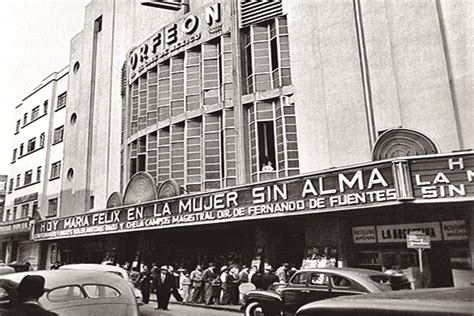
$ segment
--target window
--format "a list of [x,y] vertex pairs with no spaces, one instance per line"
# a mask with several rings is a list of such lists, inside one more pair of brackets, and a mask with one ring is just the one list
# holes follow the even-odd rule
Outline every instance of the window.
[[32,121],[36,120],[39,117],[40,107],[39,106],[35,107],[32,111],[31,117],[31,121]]
[[33,204],[32,209],[31,216],[34,217],[35,217],[36,213],[37,215],[38,209],[38,202],[35,201]]
[[49,199],[48,202],[48,216],[53,216],[57,215],[58,202],[58,198],[53,198],[55,199]]
[[20,180],[21,176],[19,173],[16,178],[16,186],[17,188],[20,187]]
[[64,132],[64,126],[60,126],[54,130],[53,139],[53,144],[55,144],[61,142],[63,140]]
[[84,285],[83,287],[88,297],[93,298],[112,298],[119,297],[120,293],[115,289],[109,286],[105,285],[93,284],[95,285],[90,284],[92,285]]
[[51,290],[47,295],[49,300],[53,302],[62,302],[76,300],[80,300],[85,298],[79,286],[74,285],[70,285]]
[[292,278],[290,283],[292,284],[299,285],[305,285],[307,281],[308,277],[308,273],[306,272],[302,272],[297,274]]
[[322,273],[311,273],[310,284],[312,286],[328,286],[329,284],[329,279],[327,275]]
[[43,148],[44,146],[45,137],[45,133],[42,133],[40,136],[40,148]]
[[48,111],[48,100],[45,100],[43,104],[43,112],[45,115]]
[[24,143],[20,144],[19,155],[20,157],[23,156],[23,152],[24,144],[22,144]]
[[23,120],[23,125],[26,125],[27,124],[28,114],[29,113],[24,113]]
[[275,155],[275,143],[274,128],[273,121],[267,121],[263,122],[257,122],[258,134],[258,138],[259,160],[260,166],[262,171],[273,171],[275,167],[276,156]]
[[89,209],[93,209],[94,208],[95,200],[94,196],[90,196],[90,202]]
[[14,184],[14,179],[9,179],[9,184],[8,193],[12,193]]
[[28,140],[28,146],[27,151],[28,153],[35,150],[36,144],[36,138],[35,138]]
[[36,181],[39,182],[40,182],[41,178],[41,169],[42,169],[40,165],[39,167],[37,167]]
[[10,220],[14,220],[16,219],[17,211],[17,207],[13,207],[13,209]]
[[52,164],[51,169],[50,179],[55,179],[60,177],[61,161],[59,161]]
[[331,279],[332,283],[334,287],[342,287],[346,288],[350,287],[351,283],[349,280],[341,276],[333,275],[332,274]]
[[13,151],[12,163],[13,162],[17,161],[16,160],[17,150],[16,147]]
[[19,133],[21,122],[21,120],[17,120],[16,125],[15,133]]
[[28,203],[21,205],[21,218],[25,218],[28,217],[29,205]]
[[30,170],[25,172],[24,185],[27,185],[31,183],[32,181],[32,170]]
[[275,37],[270,41],[271,59],[272,70],[276,70],[278,67],[279,66],[278,61],[278,48],[277,37]]
[[58,96],[57,105],[56,109],[60,109],[66,106],[66,103],[67,93],[65,92],[63,93],[62,94]]

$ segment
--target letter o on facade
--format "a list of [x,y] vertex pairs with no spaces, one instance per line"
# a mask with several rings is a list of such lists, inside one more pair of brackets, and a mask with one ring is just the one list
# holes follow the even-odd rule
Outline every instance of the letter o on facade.
[[194,32],[198,28],[199,22],[198,18],[196,16],[192,15],[189,15],[185,20],[182,26],[183,30],[186,34],[190,34]]

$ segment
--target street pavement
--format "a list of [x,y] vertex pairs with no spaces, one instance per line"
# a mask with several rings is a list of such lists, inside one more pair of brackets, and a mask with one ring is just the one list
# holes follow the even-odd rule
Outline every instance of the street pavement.
[[157,310],[153,309],[156,307],[155,302],[142,306],[140,308],[143,316],[153,316],[157,315],[168,316],[228,316],[243,315],[239,312],[234,312],[222,310],[218,310],[210,309],[198,306],[193,306],[177,304],[169,304],[169,311]]

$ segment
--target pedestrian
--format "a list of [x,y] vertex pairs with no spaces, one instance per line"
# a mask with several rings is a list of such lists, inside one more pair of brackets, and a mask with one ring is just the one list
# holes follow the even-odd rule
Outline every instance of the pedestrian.
[[236,266],[232,267],[227,275],[226,280],[227,289],[228,297],[227,304],[230,305],[238,305],[239,303],[239,293],[238,289],[240,282],[238,275],[238,270]]
[[196,267],[196,269],[191,272],[190,277],[192,284],[192,297],[191,299],[192,303],[202,303],[203,301],[203,275],[202,266],[198,264]]
[[192,291],[191,293],[192,288],[191,285],[191,281],[189,272],[183,269],[181,277],[181,282],[180,286],[182,290],[183,302],[185,303],[189,303],[191,299]]
[[242,269],[239,273],[239,278],[241,283],[246,283],[250,282],[249,275],[249,269],[247,265],[243,265],[242,268]]
[[181,302],[183,301],[183,299],[179,292],[178,293],[179,283],[180,274],[175,271],[173,266],[169,264],[168,269],[173,281],[173,288],[171,289],[171,293],[176,300],[176,301]]
[[38,301],[39,299],[46,291],[44,287],[45,283],[44,277],[36,275],[26,275],[21,281],[17,289],[18,293],[20,304],[13,309],[2,315],[11,316],[27,316],[31,315],[40,316],[54,316],[59,314],[48,311],[41,306]]
[[220,277],[221,282],[222,292],[221,304],[226,305],[228,304],[229,300],[229,296],[227,283],[228,267],[224,265],[224,266],[221,267],[220,272],[221,272]]
[[168,306],[170,298],[171,292],[172,287],[173,289],[173,280],[171,276],[168,271],[168,266],[162,266],[159,273],[154,281],[154,286],[156,293],[157,301],[157,305],[156,309],[168,310]]
[[273,269],[271,265],[265,264],[264,271],[264,272],[262,276],[262,289],[267,290],[269,286],[275,283],[277,283],[279,282],[279,278],[273,271]]
[[145,305],[149,303],[150,294],[152,279],[151,273],[147,266],[143,264],[139,283],[141,292],[142,294],[142,301]]
[[215,264],[213,263],[209,263],[209,267],[203,272],[204,292],[204,300],[206,305],[209,305],[213,303],[214,299],[213,293],[212,290],[212,284],[213,280],[217,278],[217,274],[215,272]]
[[59,261],[56,261],[52,266],[51,264],[50,270],[55,270],[59,269],[60,265],[61,266]]
[[138,267],[132,267],[130,275],[130,280],[134,285],[137,289],[139,285],[140,276],[140,272],[138,271]]
[[276,271],[276,275],[278,276],[279,280],[279,282],[283,283],[287,283],[288,279],[288,268],[289,264],[287,263],[283,263]]

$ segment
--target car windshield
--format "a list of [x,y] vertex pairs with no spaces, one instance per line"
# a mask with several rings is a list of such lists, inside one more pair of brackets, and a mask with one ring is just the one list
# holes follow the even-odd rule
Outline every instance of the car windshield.
[[392,289],[390,279],[391,278],[387,275],[372,275],[368,277],[376,284],[376,285],[380,290],[385,291],[391,291]]
[[118,271],[108,271],[108,272],[119,276],[123,278],[123,275]]

